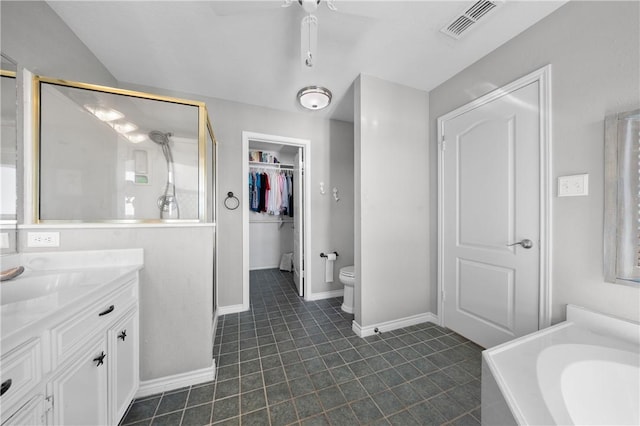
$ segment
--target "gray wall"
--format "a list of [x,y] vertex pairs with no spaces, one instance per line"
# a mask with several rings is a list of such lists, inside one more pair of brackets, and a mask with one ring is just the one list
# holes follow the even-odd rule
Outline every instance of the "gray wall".
[[[212,267],[213,231],[209,228],[117,228],[105,229],[61,230],[61,250],[145,247],[145,271],[142,276],[141,291],[142,318],[141,379],[147,380],[211,366]],[[351,123],[315,118],[311,112],[296,114],[200,96],[120,83],[122,87],[204,101],[207,105],[218,144],[218,187],[221,194],[231,191],[242,195],[243,178],[242,173],[241,137],[242,130],[311,139],[311,201],[312,251],[307,258],[314,268],[310,278],[313,293],[342,288],[337,280],[332,284],[324,283],[320,252],[337,250],[340,254],[335,268],[353,264],[353,127]],[[66,79],[115,86],[117,82],[93,55],[46,4],[31,2],[2,2],[2,49],[26,68],[38,74]],[[219,242],[218,306],[242,305],[242,210],[228,211],[224,207],[219,196],[217,225]],[[341,200],[337,204],[329,194],[321,196],[317,186],[323,180],[327,188],[339,187]],[[28,250],[23,244],[19,249]]]
[[[145,248],[145,268],[141,274],[140,296],[141,324],[141,380],[148,380],[210,367],[212,362],[213,268],[214,233],[212,228],[114,228],[110,229],[59,229],[61,243],[58,250],[133,248]],[[27,2],[4,2],[0,3],[2,15],[2,50],[16,60],[19,65],[41,75],[114,86],[116,81],[97,59],[45,3]],[[36,251],[25,246],[26,231],[19,231],[19,251]]]
[[[430,263],[431,311],[436,312],[436,254],[437,228],[436,217],[437,183],[436,168],[437,161],[436,118],[474,99],[547,64],[552,64],[552,175],[554,192],[552,200],[552,322],[559,322],[565,319],[565,304],[572,303],[634,320],[640,317],[640,296],[638,288],[605,283],[603,276],[603,173],[604,116],[613,112],[638,108],[640,88],[640,19],[640,2],[571,2],[430,92],[431,158],[430,186],[431,190],[431,259]],[[589,195],[585,197],[556,198],[557,176],[589,172]]]
[[117,81],[81,40],[80,40],[45,2],[25,1],[4,1],[0,2],[0,17],[1,21],[0,38],[0,47],[1,51],[17,61],[19,66],[27,69],[35,74],[69,80],[112,86],[116,85]]
[[[243,184],[242,163],[247,160],[242,157],[242,131],[248,131],[310,140],[311,174],[306,176],[311,182],[311,253],[306,254],[305,261],[311,263],[313,275],[309,277],[313,294],[341,288],[336,272],[334,284],[324,283],[324,263],[319,256],[320,252],[337,251],[340,255],[335,264],[336,271],[341,267],[353,264],[353,127],[351,123],[315,118],[311,112],[297,114],[216,99],[206,99],[207,104],[218,143],[218,185],[221,195],[231,191],[242,195]],[[218,199],[218,245],[222,248],[218,253],[219,266],[218,285],[219,306],[228,306],[242,304],[242,213],[240,209],[232,211],[223,208],[223,198]],[[336,204],[330,192],[334,186],[339,189],[341,200]],[[321,196],[318,182],[324,182],[327,193]],[[244,201],[239,208],[248,208]]]
[[356,127],[355,156],[357,178],[355,191],[357,195],[355,227],[357,252],[356,256],[355,319],[361,328],[427,313],[430,307],[428,278],[429,236],[428,159],[428,130],[429,98],[428,93],[362,74],[355,83]]
[[[353,123],[317,118],[310,112],[293,113],[192,94],[181,93],[162,89],[124,83],[120,85],[132,89],[202,101],[206,103],[218,146],[217,169],[218,189],[217,210],[218,260],[217,291],[219,307],[241,305],[243,301],[242,284],[243,267],[242,210],[248,200],[242,200],[238,210],[229,210],[224,207],[224,195],[231,191],[238,195],[242,194],[243,184],[242,165],[246,160],[242,155],[242,132],[247,131],[310,140],[310,155],[311,173],[306,175],[311,181],[311,251],[304,260],[312,265],[312,276],[308,276],[313,293],[342,289],[342,285],[337,279],[339,268],[354,264],[354,252],[353,223],[354,212],[353,179]],[[328,251],[337,251],[340,255],[336,261],[334,283],[324,283],[324,262],[318,254]],[[339,189],[340,202],[336,203],[331,193],[333,186]],[[327,193],[321,196],[319,189],[319,182],[324,182]]]

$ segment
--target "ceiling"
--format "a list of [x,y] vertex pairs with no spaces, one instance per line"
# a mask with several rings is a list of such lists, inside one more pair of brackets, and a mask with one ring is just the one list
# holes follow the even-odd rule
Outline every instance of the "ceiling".
[[[281,8],[282,0],[243,1],[48,1],[51,7],[120,82],[138,84],[353,122],[352,82],[362,73],[427,91],[432,89],[560,7],[566,1],[497,1],[500,5],[474,25],[462,39],[456,40],[439,32],[455,17],[473,5],[476,1],[373,1],[335,0],[337,12],[331,11],[322,2],[316,13],[319,22],[317,64],[310,69],[303,66],[300,59],[300,23],[306,12],[295,2],[288,8]],[[333,92],[333,104],[323,111],[303,111],[296,103],[295,95],[301,87],[321,84]]]

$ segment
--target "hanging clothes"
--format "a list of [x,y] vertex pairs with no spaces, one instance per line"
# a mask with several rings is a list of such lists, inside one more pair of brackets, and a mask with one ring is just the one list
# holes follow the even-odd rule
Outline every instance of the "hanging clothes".
[[261,173],[259,175],[260,188],[259,199],[258,207],[257,211],[262,213],[265,209],[266,192],[267,190],[266,185],[267,187],[265,174]]
[[251,211],[264,213],[272,215],[281,215],[293,217],[293,210],[292,201],[293,197],[292,172],[289,170],[270,170],[264,171],[256,170],[249,173],[249,207]]
[[293,217],[294,215],[294,201],[293,197],[294,197],[293,185],[294,181],[293,175],[289,175],[289,189],[290,187],[289,196],[289,209],[288,213],[289,217]]

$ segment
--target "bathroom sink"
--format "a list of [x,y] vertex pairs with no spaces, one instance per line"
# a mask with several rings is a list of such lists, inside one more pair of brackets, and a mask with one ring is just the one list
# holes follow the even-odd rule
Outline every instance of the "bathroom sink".
[[50,298],[61,293],[82,293],[90,289],[86,287],[93,287],[110,281],[120,276],[122,272],[120,268],[95,268],[90,270],[74,271],[27,271],[21,276],[10,281],[0,283],[0,305],[5,306],[17,303],[31,301],[42,298]]

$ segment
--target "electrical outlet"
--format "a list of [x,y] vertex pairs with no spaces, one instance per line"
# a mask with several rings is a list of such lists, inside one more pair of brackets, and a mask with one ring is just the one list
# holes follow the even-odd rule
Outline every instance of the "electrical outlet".
[[59,247],[60,243],[59,238],[59,232],[28,232],[28,236],[27,241],[28,247]]
[[558,197],[577,196],[583,196],[588,195],[588,174],[579,174],[581,175],[562,176],[558,178]]

